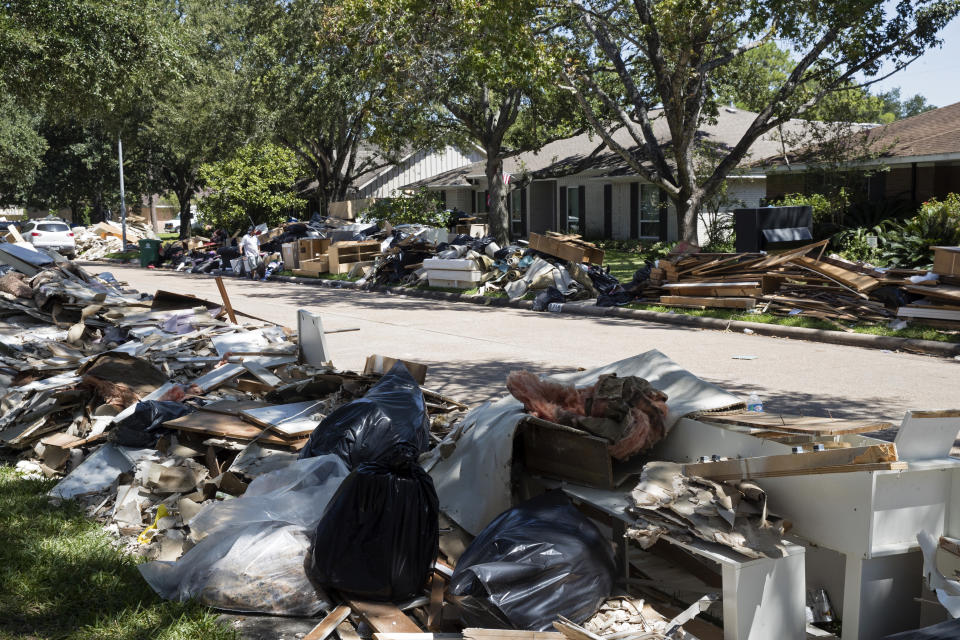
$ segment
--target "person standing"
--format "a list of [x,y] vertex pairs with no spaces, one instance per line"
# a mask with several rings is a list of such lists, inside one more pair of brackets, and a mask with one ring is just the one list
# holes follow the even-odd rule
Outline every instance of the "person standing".
[[254,279],[260,262],[259,240],[256,235],[255,228],[251,225],[246,234],[242,238],[239,244],[240,256],[246,274],[250,279]]

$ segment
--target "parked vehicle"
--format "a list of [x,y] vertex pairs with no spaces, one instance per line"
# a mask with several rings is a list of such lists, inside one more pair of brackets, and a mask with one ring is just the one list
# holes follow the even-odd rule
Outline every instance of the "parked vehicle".
[[47,219],[31,220],[26,223],[21,233],[26,241],[32,243],[35,247],[55,250],[67,257],[73,259],[76,255],[76,248],[74,234],[67,223],[58,218],[45,218]]

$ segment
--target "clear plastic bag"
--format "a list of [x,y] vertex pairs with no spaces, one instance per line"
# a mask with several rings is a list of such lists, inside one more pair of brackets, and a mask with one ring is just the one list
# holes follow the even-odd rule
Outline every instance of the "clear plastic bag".
[[196,598],[208,606],[233,611],[299,616],[310,616],[330,606],[328,596],[310,582],[305,567],[310,545],[309,532],[320,519],[327,505],[348,473],[345,463],[335,454],[293,462],[289,466],[255,478],[242,498],[209,504],[190,521],[192,537],[201,541],[175,562],[156,561],[140,565],[139,570],[150,586],[163,598],[181,601]]

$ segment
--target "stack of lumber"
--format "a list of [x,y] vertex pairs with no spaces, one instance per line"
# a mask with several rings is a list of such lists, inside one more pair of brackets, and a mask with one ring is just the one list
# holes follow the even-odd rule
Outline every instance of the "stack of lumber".
[[[754,309],[758,312],[784,316],[801,316],[819,319],[849,331],[845,324],[883,324],[899,316],[948,329],[960,329],[960,286],[945,283],[945,278],[912,284],[909,277],[928,273],[912,270],[878,270],[833,256],[824,256],[827,240],[778,253],[707,253],[674,255],[660,260],[651,273],[651,280],[644,294],[655,293],[661,305],[685,308]],[[929,302],[920,301],[898,309],[898,300],[914,300],[923,295]]]
[[598,265],[602,264],[604,257],[604,251],[592,243],[582,240],[581,236],[576,234],[561,234],[548,231],[545,236],[535,233],[529,233],[529,244],[530,248],[545,254],[566,260],[572,263],[588,263]]

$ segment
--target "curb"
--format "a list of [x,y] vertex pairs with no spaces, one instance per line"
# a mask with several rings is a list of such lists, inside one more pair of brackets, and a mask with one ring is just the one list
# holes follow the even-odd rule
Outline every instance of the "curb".
[[[907,352],[945,357],[960,356],[960,343],[952,343],[866,334],[848,333],[836,331],[741,321],[736,321],[617,307],[592,307],[563,305],[560,313],[585,317],[608,317],[640,320],[655,323],[723,331],[741,331],[748,330],[758,335],[849,346]],[[489,298],[477,295],[467,295],[449,292],[409,289],[400,287],[376,287],[362,290],[451,302],[462,302],[487,306],[526,309],[532,309],[532,301],[501,298]],[[304,284],[340,289],[359,289],[355,282],[327,280],[292,276],[271,276],[268,280],[296,284]]]

